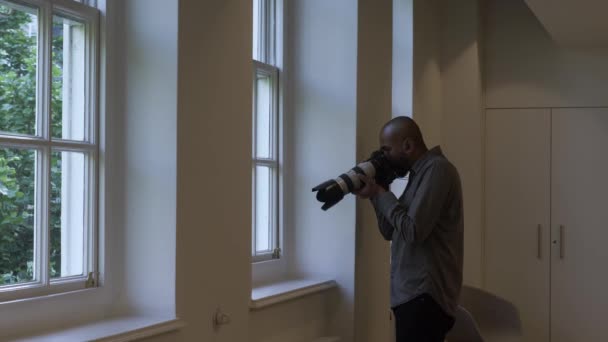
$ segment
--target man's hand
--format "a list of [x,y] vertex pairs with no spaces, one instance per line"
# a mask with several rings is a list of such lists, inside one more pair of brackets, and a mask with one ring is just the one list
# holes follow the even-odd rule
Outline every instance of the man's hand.
[[373,178],[363,175],[358,175],[361,182],[365,185],[358,190],[353,193],[363,199],[368,199],[373,198],[386,191],[384,188],[377,184]]

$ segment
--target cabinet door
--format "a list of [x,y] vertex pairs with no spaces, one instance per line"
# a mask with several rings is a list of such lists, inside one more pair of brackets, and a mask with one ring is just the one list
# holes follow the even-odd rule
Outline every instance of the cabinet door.
[[608,341],[608,248],[608,152],[608,109],[553,109],[552,122],[552,219],[551,314],[551,334],[553,342],[590,341]]
[[486,206],[484,256],[484,282],[486,289],[511,302],[519,309],[522,322],[525,341],[534,342],[549,341],[550,257],[550,242],[549,238],[550,226],[550,109],[487,110],[486,117],[485,189]]

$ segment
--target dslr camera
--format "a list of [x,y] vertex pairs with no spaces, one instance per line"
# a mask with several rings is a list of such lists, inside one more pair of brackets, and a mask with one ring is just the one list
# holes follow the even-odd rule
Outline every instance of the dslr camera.
[[317,192],[316,197],[318,201],[323,203],[321,209],[325,211],[333,206],[343,199],[345,195],[356,191],[365,186],[358,175],[364,175],[374,179],[376,183],[388,190],[390,184],[398,177],[382,151],[378,150],[372,153],[370,158],[358,164],[347,172],[334,179],[328,180],[318,185],[311,190]]

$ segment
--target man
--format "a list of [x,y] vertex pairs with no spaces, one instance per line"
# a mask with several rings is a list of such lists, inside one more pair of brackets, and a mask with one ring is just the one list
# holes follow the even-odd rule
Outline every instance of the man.
[[387,188],[375,183],[372,178],[360,176],[365,185],[357,193],[358,197],[370,199],[376,211],[380,233],[387,240],[391,241],[391,306],[395,317],[397,342],[411,341],[418,342],[443,342],[448,331],[452,328],[462,282],[463,244],[463,204],[460,179],[457,170],[443,155],[439,146],[428,151],[418,126],[411,118],[397,117],[388,122],[382,129],[380,135],[381,148],[392,167],[402,178],[409,172],[408,186],[398,200]]

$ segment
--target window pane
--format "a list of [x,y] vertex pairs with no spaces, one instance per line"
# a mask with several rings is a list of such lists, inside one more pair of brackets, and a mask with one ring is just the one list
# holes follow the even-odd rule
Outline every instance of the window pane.
[[85,127],[85,25],[80,22],[55,15],[53,19],[52,60],[52,97],[51,101],[52,123],[52,137],[73,140],[84,140]]
[[0,148],[0,285],[12,284],[32,281],[34,277],[34,233],[36,152],[32,150],[25,150],[10,148]]
[[2,2],[0,6],[0,131],[12,133],[34,135],[36,131],[36,112],[37,42],[37,10]]
[[272,86],[270,77],[263,75],[258,75],[256,79],[256,111],[255,116],[256,124],[256,158],[273,158],[273,132],[272,93]]
[[253,0],[253,55],[253,59],[261,61],[259,53],[260,33],[260,11],[259,13],[260,0]]
[[51,202],[50,206],[51,214],[50,218],[51,232],[50,261],[50,273],[52,278],[80,275],[84,273],[84,260],[85,224],[84,217],[86,201],[85,194],[86,185],[85,160],[85,154],[77,152],[53,152],[51,163]]
[[273,247],[272,245],[273,213],[273,201],[274,183],[272,177],[273,172],[270,168],[262,166],[256,166],[255,171],[255,226],[256,248],[256,252],[261,252],[268,251]]

